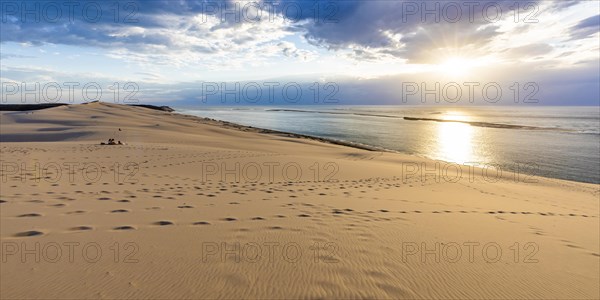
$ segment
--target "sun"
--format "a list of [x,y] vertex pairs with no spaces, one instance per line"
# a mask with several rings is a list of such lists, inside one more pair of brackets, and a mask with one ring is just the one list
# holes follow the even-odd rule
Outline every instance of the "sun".
[[473,60],[468,59],[461,57],[451,57],[444,61],[438,65],[438,71],[451,77],[463,77],[469,75],[474,65]]

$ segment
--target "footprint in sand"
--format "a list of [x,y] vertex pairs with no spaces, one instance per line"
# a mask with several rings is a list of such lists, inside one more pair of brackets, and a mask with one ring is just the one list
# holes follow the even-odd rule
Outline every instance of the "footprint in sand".
[[70,230],[75,231],[86,231],[93,230],[93,227],[87,226],[78,226],[70,228]]
[[178,208],[182,209],[186,209],[193,208],[193,206],[187,205],[181,205],[183,206],[178,206]]
[[307,217],[312,217],[310,215],[306,214],[301,214],[297,216],[300,217],[304,217],[302,218]]
[[156,221],[158,222],[154,222],[153,225],[164,226],[174,225],[174,223],[170,221]]
[[270,227],[269,228],[269,229],[274,230],[282,230],[283,228],[279,226],[272,226]]
[[15,237],[27,237],[43,235],[43,232],[32,230],[33,231],[28,231],[22,232],[15,234]]
[[224,221],[230,221],[228,222],[237,221],[237,219],[232,217],[229,217],[221,219]]
[[129,212],[129,210],[123,209],[118,209],[116,210],[112,210],[111,213],[125,213]]
[[118,231],[125,230],[135,230],[135,228],[131,226],[120,226],[112,228],[115,230],[120,230]]
[[254,217],[250,220],[265,220],[265,218],[261,217]]
[[20,217],[39,217],[43,215],[36,213],[27,213],[29,214],[24,214],[17,216]]
[[193,225],[210,225],[210,223],[205,221],[201,221],[197,222],[194,222]]

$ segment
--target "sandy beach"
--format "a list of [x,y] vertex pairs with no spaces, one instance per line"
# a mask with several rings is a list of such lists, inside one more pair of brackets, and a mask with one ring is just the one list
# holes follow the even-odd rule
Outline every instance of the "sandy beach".
[[[243,299],[354,298],[399,299],[464,298],[527,299],[596,299],[600,297],[600,256],[599,185],[507,173],[487,177],[481,168],[457,169],[455,165],[407,155],[353,147],[148,108],[102,103],[92,103],[57,107],[35,111],[1,112],[0,149],[2,168],[0,215],[1,261],[0,299],[68,298]],[[112,137],[125,145],[99,145]]]

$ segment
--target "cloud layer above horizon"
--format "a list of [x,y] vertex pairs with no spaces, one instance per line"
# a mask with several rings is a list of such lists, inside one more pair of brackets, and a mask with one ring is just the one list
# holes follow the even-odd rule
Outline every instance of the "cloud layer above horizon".
[[95,82],[107,89],[117,81],[121,87],[130,81],[140,88],[136,97],[145,102],[194,101],[205,98],[202,82],[277,82],[283,85],[290,82],[300,82],[302,86],[312,83],[337,83],[339,104],[402,104],[398,95],[399,82],[481,82],[497,82],[508,87],[515,82],[523,84],[533,82],[539,85],[541,104],[564,105],[599,105],[600,6],[592,1],[334,1],[170,1],[166,0],[136,1],[89,1],[3,1],[1,7],[1,77],[3,83],[46,82]]

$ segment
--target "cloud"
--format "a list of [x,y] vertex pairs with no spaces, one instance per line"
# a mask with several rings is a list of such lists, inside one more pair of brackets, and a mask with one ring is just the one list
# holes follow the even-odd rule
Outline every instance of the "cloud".
[[[16,42],[39,46],[47,43],[101,48],[108,49],[112,54],[121,57],[130,56],[132,61],[140,60],[142,56],[147,55],[147,60],[174,64],[189,63],[189,59],[198,61],[205,60],[207,55],[227,61],[237,58],[226,58],[227,54],[255,60],[256,51],[260,51],[270,43],[277,44],[282,37],[292,34],[286,30],[286,22],[283,18],[265,19],[253,21],[223,12],[236,3],[228,1],[154,1],[107,2],[103,1],[83,1],[70,14],[67,6],[62,6],[61,18],[54,22],[41,22],[37,19],[53,18],[43,13],[49,2],[43,1],[10,2],[11,5],[3,5],[2,17],[4,21],[0,29],[1,42]],[[25,18],[21,18],[23,10],[37,9],[41,15],[32,15]],[[95,13],[84,13],[87,4],[89,12],[102,11],[101,17],[95,20]],[[114,13],[117,2],[119,12],[118,16]]]
[[0,53],[0,58],[3,59],[13,59],[11,58],[24,59],[35,58],[35,56],[24,55],[8,53]]
[[436,53],[424,53],[422,52],[440,49],[459,48],[464,46],[469,47],[475,44],[479,46],[484,45],[494,37],[501,34],[495,25],[500,19],[509,17],[511,12],[514,8],[514,1],[487,1],[467,2],[463,3],[454,1],[350,1],[339,4],[340,8],[336,15],[337,21],[329,23],[317,22],[309,23],[306,27],[307,32],[305,36],[311,43],[331,49],[341,49],[353,46],[396,55],[415,63],[420,63]]
[[[184,50],[191,50],[211,55],[229,49],[233,52],[240,49],[236,45],[252,45],[255,40],[268,42],[264,28],[277,39],[283,33],[302,32],[311,43],[328,49],[342,49],[352,46],[384,51],[388,54],[403,55],[411,59],[418,56],[415,52],[434,45],[451,46],[443,44],[451,40],[455,42],[484,42],[497,33],[490,29],[482,31],[478,28],[488,23],[485,19],[499,9],[506,15],[515,1],[479,1],[472,6],[450,1],[422,2],[406,1],[294,1],[243,2],[225,1],[171,1],[163,0],[120,2],[115,9],[114,3],[88,0],[73,8],[73,14],[68,6],[60,6],[63,15],[55,22],[38,22],[34,16],[23,19],[21,14],[23,10],[53,11],[45,8],[49,1],[27,1],[18,5],[12,2],[3,6],[3,25],[1,30],[3,42],[15,42],[39,45],[46,43],[126,49],[150,53]],[[43,20],[54,19],[49,12],[37,17]],[[427,14],[427,9],[438,9],[435,15]],[[119,12],[118,17],[114,12],[116,8]],[[99,17],[96,11],[102,12]],[[447,19],[454,20],[450,24]],[[262,18],[255,18],[257,14]]]
[[279,43],[278,42],[277,46],[282,54],[287,57],[300,59],[304,61],[311,61],[315,59],[317,55],[315,51],[311,51],[297,48],[295,44],[285,41],[283,41]]
[[581,39],[588,38],[592,36],[600,31],[600,15],[596,15],[588,18],[581,21],[576,25],[571,28],[571,39]]
[[527,56],[529,57],[542,55],[550,53],[554,48],[550,45],[546,43],[537,43],[535,44],[531,44],[519,47],[511,48],[505,50],[505,54],[511,57],[522,57]]

